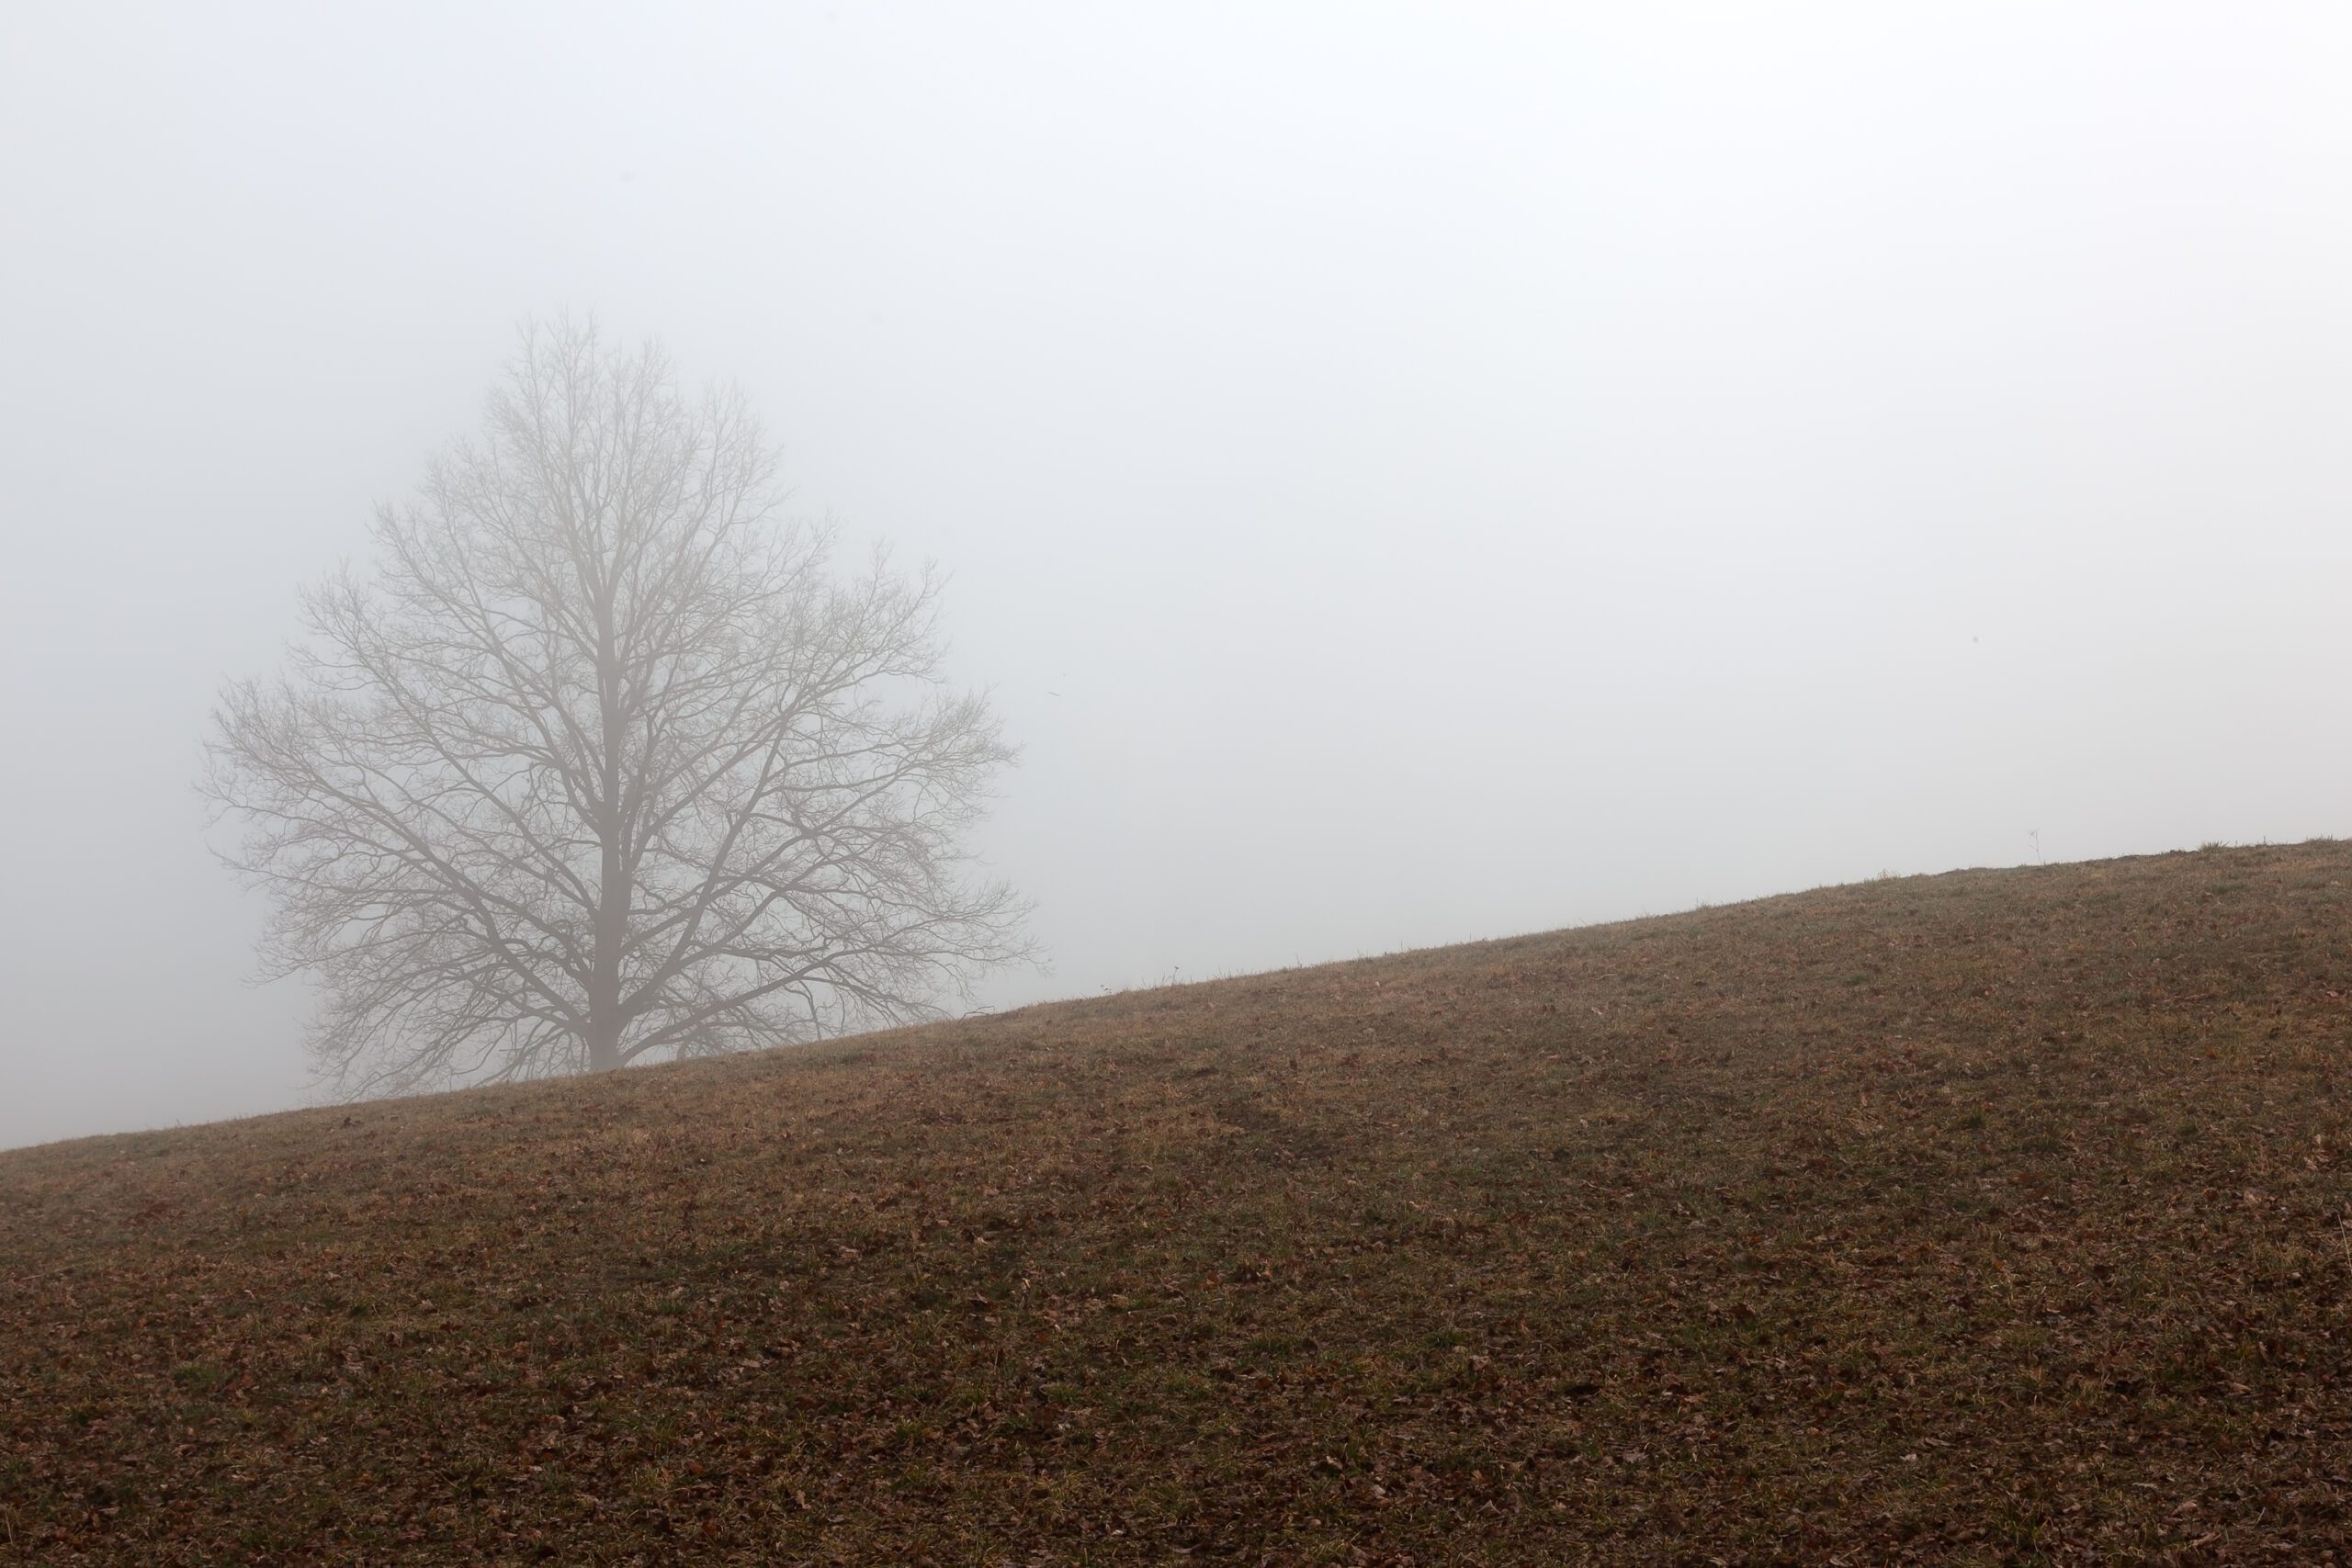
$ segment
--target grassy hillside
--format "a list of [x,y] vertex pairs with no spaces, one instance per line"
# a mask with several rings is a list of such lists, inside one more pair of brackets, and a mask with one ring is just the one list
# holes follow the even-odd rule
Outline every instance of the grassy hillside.
[[756,1058],[62,1145],[0,1157],[0,1553],[54,1562],[1251,1562],[2021,1561],[2352,1557],[2352,1191],[2344,1154],[2352,1021],[2352,845],[2317,844],[1875,883],[1639,922],[1069,1004]]

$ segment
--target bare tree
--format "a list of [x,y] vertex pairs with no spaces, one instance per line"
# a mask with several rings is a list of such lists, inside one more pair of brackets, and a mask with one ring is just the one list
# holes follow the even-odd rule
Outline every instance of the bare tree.
[[352,1093],[619,1066],[646,1057],[702,1055],[928,1016],[985,967],[1025,957],[1019,902],[1004,885],[973,880],[963,843],[993,773],[1012,757],[984,699],[944,684],[933,574],[898,575],[883,557],[849,580],[830,572],[830,533],[782,520],[775,454],[735,391],[684,396],[661,350],[612,351],[589,324],[531,327],[476,439],[445,450],[411,505],[379,511],[373,570],[335,574],[302,595],[305,630],[280,678],[226,686],[208,748],[205,793],[244,828],[229,863],[273,896],[265,973],[316,973],[325,998],[310,1043],[322,1077]]

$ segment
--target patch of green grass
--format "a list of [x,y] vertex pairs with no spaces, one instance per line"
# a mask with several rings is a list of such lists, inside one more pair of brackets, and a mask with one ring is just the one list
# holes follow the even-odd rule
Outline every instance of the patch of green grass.
[[184,1392],[194,1394],[209,1393],[223,1385],[231,1376],[229,1370],[219,1366],[198,1362],[189,1362],[173,1368],[171,1373],[172,1382]]

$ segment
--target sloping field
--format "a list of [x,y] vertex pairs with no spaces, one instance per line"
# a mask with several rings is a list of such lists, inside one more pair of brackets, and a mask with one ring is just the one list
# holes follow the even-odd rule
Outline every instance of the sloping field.
[[1032,1010],[797,1053],[57,1145],[0,1156],[0,1551],[45,1562],[1145,1562],[2352,1561],[2352,1235],[2345,1089],[2352,1050],[2352,847],[2329,843],[1875,883],[1638,922]]

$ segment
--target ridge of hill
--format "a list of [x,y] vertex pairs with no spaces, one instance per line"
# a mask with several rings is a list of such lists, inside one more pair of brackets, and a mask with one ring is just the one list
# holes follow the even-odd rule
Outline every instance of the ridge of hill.
[[2352,845],[2330,841],[1868,883],[1637,921],[1031,1009],[793,1051],[0,1153],[0,1556],[51,1562],[1813,1562],[2352,1559],[2352,1205],[2344,1089],[2352,1043]]

